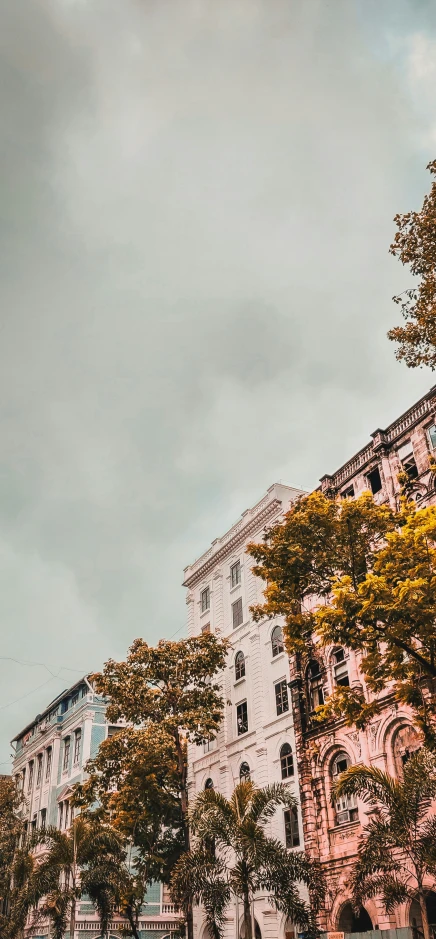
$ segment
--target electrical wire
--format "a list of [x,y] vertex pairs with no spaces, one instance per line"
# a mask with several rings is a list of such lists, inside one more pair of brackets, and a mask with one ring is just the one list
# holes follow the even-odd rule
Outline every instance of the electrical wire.
[[[0,661],[10,661],[22,665],[32,667],[37,667],[37,666],[45,668],[53,677],[57,677],[61,670],[65,670],[79,673],[83,675],[87,671],[84,669],[75,669],[65,666],[59,666],[56,674],[52,672],[50,668],[44,663],[32,661],[19,660],[13,657],[0,656]],[[53,666],[54,669],[58,666]]]
[[45,686],[55,679],[59,678],[59,675],[54,675],[43,683],[25,694],[14,700],[4,705],[0,705],[0,710],[3,710],[21,701],[28,697],[41,688]]

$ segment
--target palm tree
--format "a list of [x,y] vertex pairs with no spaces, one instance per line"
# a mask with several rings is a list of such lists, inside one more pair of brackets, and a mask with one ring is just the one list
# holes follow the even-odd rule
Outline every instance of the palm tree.
[[396,779],[376,767],[352,766],[340,777],[333,794],[333,798],[356,795],[372,807],[371,817],[364,831],[352,879],[353,892],[356,903],[360,905],[366,898],[380,895],[387,913],[407,899],[417,899],[420,906],[425,939],[431,939],[426,904],[427,880],[436,878],[436,815],[429,812],[436,795],[436,755],[425,749],[421,749],[409,758],[404,767],[403,779]]
[[[198,795],[189,813],[191,831],[196,837],[196,848],[182,856],[175,868],[171,883],[174,902],[185,912],[193,902],[203,903],[207,923],[213,939],[221,939],[224,922],[224,915],[232,894],[242,901],[245,939],[253,939],[251,908],[255,894],[260,889],[268,891],[275,908],[290,917],[311,935],[318,935],[315,916],[323,897],[323,880],[319,867],[301,852],[288,852],[279,841],[267,835],[265,828],[280,804],[295,812],[297,803],[287,787],[281,783],[258,789],[250,780],[237,784],[230,801],[213,789],[207,789]],[[297,885],[300,881],[308,886],[312,904],[311,908],[301,899]]]
[[[67,831],[61,831],[56,828],[51,828],[37,833],[37,840],[45,844],[47,849],[36,873],[38,894],[45,898],[43,908],[53,927],[53,939],[62,939],[69,923],[69,939],[73,939],[75,924],[77,902],[92,884],[92,873],[104,857],[106,861],[121,859],[123,855],[122,843],[120,837],[112,828],[89,816],[82,815],[75,818]],[[105,906],[103,897],[99,911],[104,923],[112,909],[109,897]]]

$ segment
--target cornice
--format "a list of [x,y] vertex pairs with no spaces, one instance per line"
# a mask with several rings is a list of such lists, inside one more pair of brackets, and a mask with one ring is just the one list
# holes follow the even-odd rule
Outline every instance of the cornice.
[[191,588],[195,586],[210,573],[215,566],[233,552],[241,544],[263,523],[277,513],[283,504],[280,499],[275,498],[270,501],[246,523],[242,520],[228,533],[228,537],[224,535],[225,542],[214,551],[214,545],[196,562],[189,569],[193,572],[188,575],[183,583],[184,587]]

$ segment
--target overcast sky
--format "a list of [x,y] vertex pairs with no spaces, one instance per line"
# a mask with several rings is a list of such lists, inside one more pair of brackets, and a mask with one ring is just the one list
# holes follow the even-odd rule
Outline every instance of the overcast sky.
[[419,206],[430,181],[424,165],[436,155],[436,4],[431,0],[37,0],[0,0],[1,331],[0,536],[0,761],[6,771],[10,739],[82,671],[99,667],[108,656],[123,657],[131,640],[140,635],[152,643],[185,625],[182,570],[276,481],[312,488],[323,473],[333,471],[436,381],[434,374],[400,366],[384,333],[400,316],[390,297],[410,284],[406,271],[388,253],[395,213]]

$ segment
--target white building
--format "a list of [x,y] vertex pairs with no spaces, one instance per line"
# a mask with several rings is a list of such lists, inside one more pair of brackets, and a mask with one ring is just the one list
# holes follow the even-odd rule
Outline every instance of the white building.
[[[297,768],[289,682],[289,661],[284,649],[280,621],[253,622],[248,608],[262,600],[263,582],[252,574],[253,559],[245,554],[248,542],[261,540],[264,529],[280,518],[294,500],[304,493],[299,490],[275,483],[261,501],[244,513],[241,518],[223,537],[216,539],[205,553],[185,570],[184,584],[187,588],[188,632],[190,636],[207,630],[232,639],[232,647],[223,679],[223,690],[226,701],[224,719],[216,741],[203,747],[191,746],[189,754],[190,800],[203,788],[213,786],[229,798],[239,779],[248,773],[259,787],[278,781],[286,782],[298,798]],[[256,939],[289,939],[295,932],[273,908],[266,897],[258,897],[255,902]],[[272,824],[272,833],[291,848],[303,848],[301,818],[279,809]],[[228,913],[225,939],[239,939],[242,909],[237,909],[236,901]],[[195,913],[195,939],[209,939],[199,908]]]

